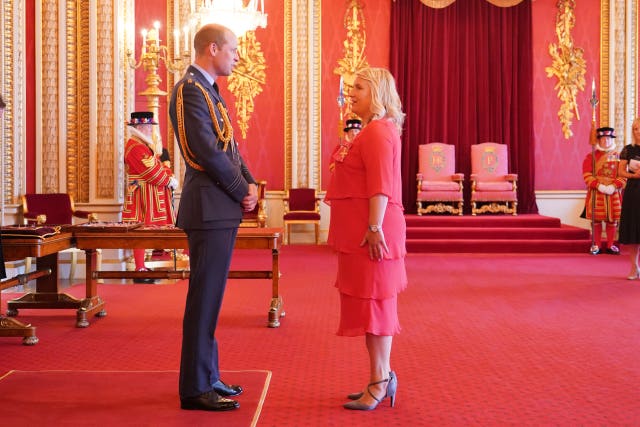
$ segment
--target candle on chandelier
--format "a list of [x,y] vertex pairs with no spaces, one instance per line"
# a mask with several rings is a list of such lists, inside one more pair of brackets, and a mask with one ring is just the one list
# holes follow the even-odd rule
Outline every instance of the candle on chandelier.
[[154,27],[156,31],[157,36],[155,41],[156,47],[159,47],[159,43],[160,35],[159,33],[160,23],[159,21],[155,21],[154,23]]
[[595,99],[596,97],[595,79],[596,78],[593,78],[592,83],[592,98]]
[[173,35],[174,37],[174,57],[178,57],[180,56],[179,47],[179,42],[180,32],[178,29],[174,29]]
[[184,51],[187,52],[189,51],[189,45],[188,41],[189,35],[189,30],[187,26],[185,26],[183,30],[184,32]]
[[339,91],[340,98],[341,97],[343,97],[344,91],[343,93],[344,87],[343,76],[340,76]]
[[142,29],[141,31],[142,39],[142,54],[146,53],[146,43],[147,31],[146,29]]

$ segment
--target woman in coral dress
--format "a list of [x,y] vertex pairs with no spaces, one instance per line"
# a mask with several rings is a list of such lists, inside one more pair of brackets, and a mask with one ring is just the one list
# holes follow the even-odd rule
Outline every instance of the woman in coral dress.
[[343,336],[364,336],[370,363],[370,378],[364,391],[347,395],[352,401],[344,405],[346,409],[372,410],[385,398],[389,396],[393,407],[398,380],[390,365],[390,359],[393,336],[400,331],[397,309],[397,294],[406,288],[407,280],[404,258],[405,254],[406,226],[403,212],[401,182],[401,149],[400,132],[404,117],[393,77],[386,69],[368,68],[358,72],[350,96],[353,112],[361,118],[364,126],[347,150],[336,150],[334,156],[335,166],[325,200],[332,207],[328,241],[337,253],[338,263],[336,286],[340,294],[340,323],[337,334]]

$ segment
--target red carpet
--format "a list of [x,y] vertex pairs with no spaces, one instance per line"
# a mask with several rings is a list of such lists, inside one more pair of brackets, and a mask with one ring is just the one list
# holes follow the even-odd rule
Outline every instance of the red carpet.
[[[273,372],[257,426],[428,426],[579,425],[583,426],[640,425],[640,364],[637,359],[640,352],[640,281],[627,281],[628,256],[573,254],[410,254],[407,259],[409,287],[399,298],[399,314],[404,331],[394,339],[392,365],[399,379],[396,407],[390,409],[388,399],[374,412],[344,411],[345,394],[361,389],[367,379],[367,357],[362,338],[336,337],[338,296],[334,287],[335,258],[325,246],[292,245],[284,247],[281,254],[281,290],[287,315],[276,330],[265,327],[271,288],[266,280],[232,280],[229,285],[220,320],[219,334],[222,370],[268,370]],[[90,328],[76,329],[73,310],[24,310],[17,318],[37,325],[40,342],[31,347],[21,345],[21,338],[0,338],[0,376],[12,370],[35,371],[176,371],[178,362],[185,283],[166,285],[100,285],[99,291],[106,301],[108,317],[91,320]],[[12,414],[37,410],[46,416],[61,417],[58,405],[38,403],[27,395],[21,405],[0,399],[0,418],[5,425],[25,425],[20,416],[4,416],[10,406]],[[148,387],[147,398],[164,402],[170,411],[177,410],[177,380],[165,388]],[[212,414],[178,411],[199,420],[194,424],[231,425],[224,421],[227,414]],[[76,400],[76,385],[69,381],[67,391],[59,391],[59,403],[72,406]],[[127,425],[127,408],[113,407],[113,424]],[[233,262],[245,265],[263,260],[249,250]],[[147,412],[148,425],[162,425],[154,410]],[[74,295],[82,295],[82,286],[70,289]],[[111,393],[128,389],[119,385]],[[242,412],[248,408],[241,396]]]
[[[127,425],[197,426],[202,425],[213,425],[220,420],[220,414],[180,410],[176,391],[178,371],[12,371],[0,378],[0,395],[2,399],[2,421],[17,425],[52,425],[100,425],[104,426]],[[249,371],[244,372],[224,372],[225,379],[233,384],[240,383],[246,387],[246,391],[239,399],[242,409],[223,414],[226,425],[245,426],[256,425],[270,381],[270,371]]]
[[407,215],[407,250],[411,253],[587,253],[591,245],[590,231],[584,229],[561,224],[559,219],[531,214],[516,215],[481,215],[475,216],[429,215],[425,216]]

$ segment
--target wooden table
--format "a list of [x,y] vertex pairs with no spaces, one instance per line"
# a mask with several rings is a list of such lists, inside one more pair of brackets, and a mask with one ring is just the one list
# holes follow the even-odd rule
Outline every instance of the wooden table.
[[3,254],[6,261],[23,259],[27,257],[35,257],[38,271],[45,271],[50,274],[39,274],[36,281],[36,291],[28,293],[19,298],[7,302],[7,316],[17,316],[19,308],[32,308],[77,309],[76,326],[81,327],[89,326],[87,316],[95,313],[98,317],[106,315],[103,309],[105,304],[97,294],[97,286],[87,283],[86,288],[86,297],[82,300],[61,292],[58,283],[58,253],[73,246],[72,232],[61,232],[52,236],[42,238],[36,236],[14,237],[7,237],[3,232]]
[[[30,324],[26,324],[12,318],[4,316],[0,313],[0,337],[23,337],[23,345],[35,345],[39,340],[35,334],[36,332],[36,327]],[[3,280],[0,283],[0,291],[18,285],[23,285],[34,279],[51,274],[51,270],[47,269],[24,274],[21,274],[9,279]],[[0,294],[0,305],[1,303],[1,292]]]
[[[76,247],[85,251],[86,255],[86,277],[87,285],[95,286],[98,279],[135,278],[145,277],[158,279],[177,278],[181,279],[189,277],[189,270],[155,271],[96,271],[96,249],[188,249],[186,234],[179,228],[140,227],[131,229],[106,229],[102,230],[98,227],[79,226],[73,228]],[[280,325],[279,317],[284,317],[283,302],[279,292],[279,250],[282,228],[257,228],[239,228],[235,244],[235,249],[263,249],[271,251],[271,270],[229,271],[229,278],[248,279],[271,279],[272,285],[272,295],[268,313],[268,326],[274,328]]]

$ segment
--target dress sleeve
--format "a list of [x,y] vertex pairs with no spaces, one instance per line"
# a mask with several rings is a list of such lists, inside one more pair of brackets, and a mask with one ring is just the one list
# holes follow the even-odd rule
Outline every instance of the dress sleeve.
[[630,160],[630,155],[629,144],[622,149],[622,150],[619,156],[619,159],[622,160]]
[[382,194],[390,198],[393,196],[394,169],[394,152],[393,139],[388,128],[382,125],[375,127],[374,132],[371,132],[370,138],[363,144],[362,155],[366,173],[366,189],[367,197],[372,197],[378,194]]

